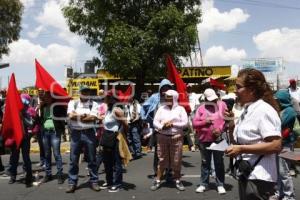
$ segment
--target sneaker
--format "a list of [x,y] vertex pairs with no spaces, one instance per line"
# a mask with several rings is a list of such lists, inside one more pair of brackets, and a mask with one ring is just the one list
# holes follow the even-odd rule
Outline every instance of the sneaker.
[[107,183],[106,182],[104,183],[100,186],[101,187],[99,188],[104,190],[109,188],[107,187],[109,187]]
[[52,180],[52,175],[47,175],[43,178],[42,182],[45,183],[46,183]]
[[185,188],[180,180],[176,180],[176,188],[180,191],[184,191],[185,189]]
[[291,169],[289,172],[290,176],[296,176],[296,174],[295,170]]
[[116,186],[113,186],[109,188],[108,192],[112,193],[119,192],[120,188]]
[[197,193],[203,193],[206,189],[206,187],[201,185],[195,190]]
[[66,193],[74,193],[76,189],[76,186],[74,185],[69,185],[67,191],[66,189]]
[[22,173],[21,172],[19,176],[21,180],[22,179],[26,177],[26,172],[24,171],[23,170]]
[[37,167],[42,167],[46,164],[44,162],[40,162],[34,165]]
[[12,184],[16,182],[16,177],[12,177],[12,175],[9,180],[8,184]]
[[32,177],[26,177],[25,182],[26,187],[29,188],[27,187],[32,187],[33,185],[33,181]]
[[192,152],[195,152],[195,146],[192,146],[191,149]]
[[58,184],[63,184],[64,183],[64,179],[63,179],[62,175],[57,175],[57,178]]
[[99,183],[91,183],[90,188],[95,191],[98,192],[101,190],[98,184]]
[[218,193],[221,194],[226,194],[226,191],[224,187],[222,186],[218,186],[217,189]]
[[153,191],[156,191],[160,186],[160,181],[156,180],[152,183],[154,184],[149,188]]

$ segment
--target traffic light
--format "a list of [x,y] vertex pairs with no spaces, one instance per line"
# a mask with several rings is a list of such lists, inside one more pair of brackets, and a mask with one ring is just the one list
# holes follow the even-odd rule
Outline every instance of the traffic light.
[[3,68],[9,67],[9,63],[0,63],[0,69],[4,69]]

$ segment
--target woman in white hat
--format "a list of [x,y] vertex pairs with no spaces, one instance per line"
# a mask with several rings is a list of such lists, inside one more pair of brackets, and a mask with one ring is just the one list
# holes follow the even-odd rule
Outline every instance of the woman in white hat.
[[157,139],[158,146],[157,152],[159,160],[156,179],[151,187],[151,190],[157,190],[160,186],[162,176],[165,169],[171,169],[174,173],[173,177],[176,181],[176,188],[181,191],[186,190],[180,180],[181,176],[182,153],[183,139],[183,129],[188,125],[188,119],[187,114],[185,110],[182,106],[178,105],[178,98],[179,94],[174,90],[168,90],[165,94],[166,105],[160,107],[155,115],[153,123],[158,132]]
[[220,151],[212,151],[207,149],[212,143],[217,141],[221,136],[222,132],[224,131],[225,125],[224,114],[227,109],[226,104],[222,101],[218,99],[218,97],[213,89],[209,88],[204,91],[205,100],[203,104],[198,108],[195,114],[193,121],[193,127],[195,128],[196,132],[199,142],[199,147],[201,154],[202,161],[201,172],[201,179],[200,186],[196,190],[196,192],[200,193],[204,192],[207,188],[209,183],[209,177],[211,169],[211,159],[213,154],[213,156],[216,175],[217,189],[219,194],[225,194],[226,192],[224,185],[225,176],[224,165],[223,157],[224,153]]

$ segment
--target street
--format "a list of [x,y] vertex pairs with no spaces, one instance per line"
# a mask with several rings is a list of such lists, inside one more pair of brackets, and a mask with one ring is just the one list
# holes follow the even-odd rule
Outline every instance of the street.
[[[152,183],[151,174],[152,176],[152,163],[153,153],[149,153],[141,159],[132,161],[126,169],[126,173],[124,173],[124,189],[117,193],[108,193],[107,189],[96,193],[90,189],[87,180],[88,180],[86,167],[87,163],[82,163],[80,166],[80,177],[78,185],[79,187],[74,194],[66,194],[65,191],[67,187],[67,181],[62,185],[58,185],[55,178],[50,182],[29,188],[26,188],[24,184],[19,182],[19,181],[12,185],[8,185],[8,178],[0,178],[0,194],[1,200],[17,200],[21,199],[26,200],[38,199],[47,200],[79,200],[83,199],[87,200],[92,199],[144,199],[170,200],[199,199],[231,199],[238,199],[238,189],[237,182],[229,176],[226,176],[226,183],[225,187],[227,191],[227,195],[219,195],[214,184],[214,179],[211,180],[210,190],[200,194],[194,192],[199,183],[200,173],[200,165],[201,161],[199,152],[184,152],[182,175],[184,175],[182,179],[186,189],[184,192],[179,192],[174,185],[163,183],[162,187],[157,191],[153,192],[149,189]],[[69,156],[68,152],[63,154],[64,168],[64,173],[67,173],[68,167]],[[37,170],[38,154],[31,154],[33,165],[33,170]],[[99,172],[99,176],[100,184],[104,182],[105,176],[103,172],[103,164]],[[296,186],[300,184],[299,178],[293,180],[295,185]],[[2,157],[5,165],[8,161],[8,156]],[[296,187],[296,195],[300,193],[299,187]],[[56,174],[56,168],[53,164],[53,174]],[[40,178],[45,174],[40,171]],[[21,172],[21,167],[19,166],[19,172]]]

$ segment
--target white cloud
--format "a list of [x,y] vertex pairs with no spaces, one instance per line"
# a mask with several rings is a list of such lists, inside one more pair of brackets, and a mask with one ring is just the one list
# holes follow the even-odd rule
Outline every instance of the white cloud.
[[283,28],[281,29],[274,29],[263,32],[258,34],[253,37],[253,40],[256,45],[257,48],[260,52],[260,56],[265,57],[282,57],[287,61],[291,62],[300,63],[300,29],[295,29]]
[[21,0],[21,2],[23,5],[25,9],[27,9],[33,6],[34,6],[35,2],[35,0]]
[[59,37],[65,41],[66,41],[72,46],[77,47],[85,42],[84,41],[83,39],[77,35],[69,31],[69,28],[65,19],[62,12],[62,5],[64,5],[68,1],[64,0],[56,1],[57,0],[52,0],[50,1],[45,3],[43,9],[43,11],[35,18],[38,23],[44,28],[41,29],[45,30],[47,27],[51,27],[59,31],[58,32],[58,33],[53,32],[53,34],[55,34]]
[[208,37],[210,33],[217,31],[227,32],[232,30],[236,28],[239,24],[246,22],[250,16],[249,14],[245,13],[242,9],[238,8],[231,9],[230,11],[225,12],[221,12],[216,8],[214,6],[214,1],[212,0],[205,0],[203,1],[202,2],[202,22],[198,24],[198,26],[199,36],[202,40],[207,38]]
[[7,69],[11,70],[11,72],[15,72],[18,78],[20,87],[31,85],[33,85],[35,80],[35,72],[34,59],[37,58],[50,74],[54,76],[57,81],[65,80],[64,75],[64,64],[71,64],[77,56],[77,51],[73,48],[66,46],[58,44],[51,44],[46,47],[42,47],[41,45],[32,43],[29,40],[21,39],[18,41],[10,44],[10,52],[9,56],[4,56],[3,61],[5,62],[9,62],[11,67]]
[[236,63],[241,61],[239,60],[246,58],[247,55],[244,49],[240,49],[234,48],[226,49],[225,50],[223,46],[211,46],[206,52],[204,56],[204,64],[207,65],[228,65],[234,64]]
[[43,12],[38,15],[36,19],[39,23],[44,25],[47,26],[51,26],[59,29],[63,29],[63,28],[66,24],[65,19],[62,14],[60,6],[58,3],[58,2],[52,0],[44,4]]
[[39,27],[35,28],[35,30],[27,33],[30,38],[36,38],[44,29],[44,27],[42,26],[37,26]]

